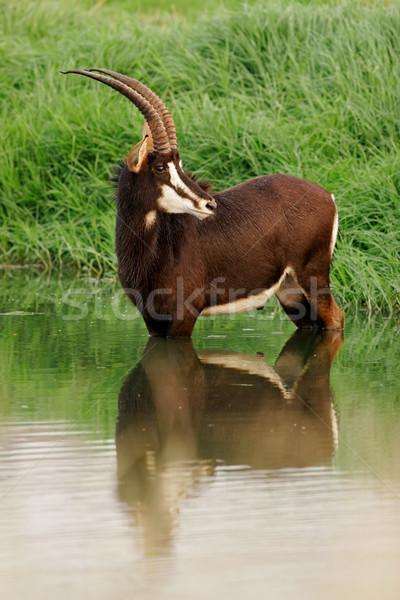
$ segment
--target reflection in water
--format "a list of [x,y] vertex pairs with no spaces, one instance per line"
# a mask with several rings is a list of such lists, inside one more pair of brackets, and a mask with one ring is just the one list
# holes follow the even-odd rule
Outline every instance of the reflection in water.
[[136,522],[143,529],[146,551],[151,552],[167,551],[179,507],[179,498],[192,494],[213,475],[216,467],[238,466],[259,469],[277,469],[327,464],[333,457],[337,441],[337,426],[329,384],[330,367],[344,339],[340,332],[304,332],[297,331],[284,346],[273,368],[268,366],[262,354],[253,355],[224,351],[195,351],[191,340],[150,339],[140,361],[129,374],[119,393],[119,412],[116,436],[118,471],[118,489],[120,497],[129,507]]

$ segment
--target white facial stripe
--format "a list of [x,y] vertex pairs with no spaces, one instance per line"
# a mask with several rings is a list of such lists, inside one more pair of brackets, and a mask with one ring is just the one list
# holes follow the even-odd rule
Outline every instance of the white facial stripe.
[[190,198],[194,200],[203,200],[193,192],[180,178],[175,166],[173,162],[169,162],[167,166],[169,170],[171,183],[175,189],[180,190],[184,193]]
[[158,204],[161,210],[171,213],[179,213],[184,212],[183,205],[188,201],[184,198],[182,198],[171,186],[163,184],[161,188],[161,195],[158,200]]
[[[193,215],[201,220],[212,214],[211,210],[206,209],[205,205],[208,199],[197,196],[181,179],[173,162],[169,162],[167,165],[169,172],[171,185],[162,184],[161,191],[161,195],[158,200],[159,209],[165,212],[174,214],[179,213],[184,213]],[[194,205],[192,201],[200,202],[203,208],[201,209]],[[186,197],[182,197],[178,192],[184,193]]]
[[190,200],[179,195],[175,190],[175,189],[168,185],[163,185],[161,188],[161,195],[158,199],[158,207],[164,212],[176,214],[177,213],[184,213],[191,214],[200,219],[206,218],[212,212],[208,213],[200,211],[195,208]]

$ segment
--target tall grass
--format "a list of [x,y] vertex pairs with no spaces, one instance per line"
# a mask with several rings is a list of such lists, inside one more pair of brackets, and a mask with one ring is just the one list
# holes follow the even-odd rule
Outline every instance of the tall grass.
[[[102,66],[132,75],[150,85],[166,102],[175,119],[184,166],[211,180],[217,190],[264,173],[285,172],[320,183],[335,194],[340,214],[340,235],[332,272],[333,286],[340,302],[368,308],[400,308],[400,229],[399,224],[400,154],[399,145],[400,69],[400,4],[392,3],[279,0],[239,5],[233,0],[213,6],[211,2],[192,3],[188,15],[184,2],[174,2],[175,10],[167,12],[167,3],[133,3],[122,0],[65,4],[59,0],[26,1],[22,3],[0,0],[0,120],[3,144],[0,153],[0,262],[4,264],[39,264],[48,268],[74,267],[98,274],[116,267],[113,246],[115,212],[109,180],[114,165],[139,139],[142,120],[130,103],[103,86],[77,77],[59,75],[59,69]],[[212,12],[200,12],[204,6]]]

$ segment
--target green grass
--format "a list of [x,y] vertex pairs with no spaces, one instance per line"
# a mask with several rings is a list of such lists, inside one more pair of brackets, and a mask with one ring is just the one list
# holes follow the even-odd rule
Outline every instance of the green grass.
[[100,66],[126,73],[144,81],[164,99],[175,118],[184,166],[211,180],[217,190],[261,174],[277,172],[291,173],[319,183],[335,194],[340,215],[340,235],[332,272],[333,287],[340,304],[371,309],[400,309],[400,240],[399,229],[400,152],[399,148],[400,68],[400,6],[397,2],[271,1],[241,5],[233,0],[216,3],[206,0],[187,4],[180,0],[168,12],[169,2],[116,1],[63,3],[57,0],[15,2],[0,0],[0,127],[3,143],[0,152],[0,264],[39,264],[49,269],[74,268],[98,274],[117,268],[113,249],[115,212],[109,180],[114,164],[138,141],[142,123],[138,112],[121,96],[99,84],[74,76],[60,76],[59,69]]

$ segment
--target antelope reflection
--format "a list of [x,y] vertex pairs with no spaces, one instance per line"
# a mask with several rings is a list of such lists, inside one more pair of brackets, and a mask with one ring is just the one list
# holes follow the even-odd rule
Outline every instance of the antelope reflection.
[[133,509],[134,518],[142,522],[148,550],[156,543],[159,548],[162,539],[167,546],[177,513],[180,498],[192,493],[212,476],[217,466],[238,465],[258,469],[275,469],[326,464],[333,458],[337,442],[337,426],[329,384],[330,367],[344,339],[340,332],[297,331],[284,346],[273,368],[267,364],[262,354],[255,355],[209,350],[196,352],[190,340],[150,339],[140,361],[129,374],[119,393],[119,413],[116,436],[119,496]]

